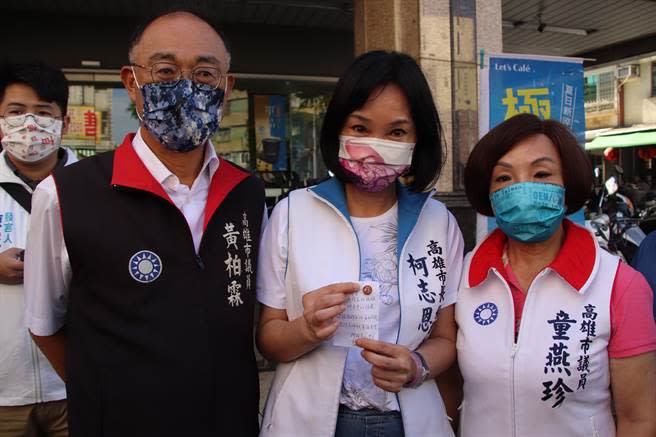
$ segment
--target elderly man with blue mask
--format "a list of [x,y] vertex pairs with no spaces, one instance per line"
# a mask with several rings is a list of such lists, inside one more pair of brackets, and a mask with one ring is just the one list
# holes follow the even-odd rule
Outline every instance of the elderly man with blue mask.
[[178,10],[154,17],[140,27],[130,43],[130,65],[121,68],[121,79],[135,105],[142,126],[135,134],[129,134],[115,151],[89,158],[46,179],[34,193],[32,229],[27,245],[26,278],[27,301],[26,320],[33,337],[68,386],[69,424],[72,436],[176,436],[257,435],[259,391],[252,336],[256,265],[260,231],[265,219],[264,192],[260,180],[216,155],[210,139],[219,127],[222,107],[235,79],[229,75],[230,54],[220,33],[206,20],[194,13]]

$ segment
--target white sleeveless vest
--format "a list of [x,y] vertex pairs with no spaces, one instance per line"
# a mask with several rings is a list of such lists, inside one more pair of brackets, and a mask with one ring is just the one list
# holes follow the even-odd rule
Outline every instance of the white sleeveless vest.
[[[25,320],[25,291],[22,283],[17,285],[0,284],[0,406],[17,406],[66,399],[65,384],[56,373],[49,362],[33,341],[29,333]],[[0,188],[0,252],[13,247],[25,249],[29,225],[30,214],[2,188]],[[5,159],[6,151],[1,151],[0,156],[0,182],[20,184],[28,191],[32,192],[31,188],[20,179],[8,166]],[[67,157],[66,166],[78,160],[72,150],[66,149]]]
[[[551,437],[556,436],[579,437],[614,437],[615,429],[610,407],[610,374],[607,348],[610,336],[610,303],[613,284],[619,259],[600,249],[591,236],[587,247],[578,247],[579,253],[594,253],[594,265],[585,282],[578,290],[551,268],[547,268],[536,277],[529,289],[524,308],[517,343],[514,334],[514,308],[510,289],[497,267],[492,266],[481,283],[473,284],[470,269],[485,267],[471,265],[478,251],[486,248],[485,241],[466,258],[456,310],[456,320],[459,326],[457,345],[459,363],[464,379],[464,399],[461,408],[460,433],[461,437]],[[574,232],[588,232],[570,223],[567,238]]]
[[[348,215],[342,185],[338,180],[333,178],[313,188],[293,191],[289,197],[288,262],[285,278],[287,311],[290,321],[303,314],[301,298],[304,293],[335,282],[359,281],[360,265],[358,240]],[[411,350],[417,348],[429,333],[440,306],[441,279],[430,263],[431,241],[437,242],[431,248],[446,261],[448,229],[458,226],[443,204],[431,198],[429,193],[415,194],[398,185],[399,229],[398,236],[399,272],[400,326],[397,343],[405,345]],[[334,346],[328,341],[293,362],[279,364],[268,396],[260,436],[330,437],[334,435],[344,368],[347,352],[346,348]],[[441,397],[433,380],[429,380],[416,389],[403,389],[398,396],[406,436],[453,436]],[[420,300],[417,290],[419,276],[415,276],[408,260],[411,254],[415,259],[427,256],[429,277],[422,277],[436,293]],[[445,265],[444,274],[455,274],[462,266]]]

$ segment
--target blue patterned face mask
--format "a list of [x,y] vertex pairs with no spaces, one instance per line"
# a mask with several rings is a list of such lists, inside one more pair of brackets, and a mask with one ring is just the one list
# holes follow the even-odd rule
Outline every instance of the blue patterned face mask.
[[526,243],[543,242],[553,235],[562,222],[566,209],[564,203],[565,189],[559,185],[531,182],[515,183],[492,193],[490,198],[497,224],[508,237]]
[[190,80],[182,79],[172,87],[170,83],[157,82],[149,83],[140,87],[143,98],[143,114],[140,118],[145,128],[162,144],[168,149],[180,152],[188,152],[202,145],[218,130],[221,113],[221,108],[225,93],[222,89],[202,89]]

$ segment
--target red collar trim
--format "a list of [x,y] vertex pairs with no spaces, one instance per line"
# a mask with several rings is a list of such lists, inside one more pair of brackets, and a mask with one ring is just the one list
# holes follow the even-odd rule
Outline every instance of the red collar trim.
[[132,143],[135,133],[128,133],[121,144],[115,151],[111,184],[113,186],[117,185],[149,192],[162,198],[175,205],[166,193],[159,182],[153,177],[139,157],[133,147]]
[[550,267],[555,271],[575,289],[579,292],[588,281],[594,269],[598,250],[593,237],[590,232],[568,220],[564,220],[566,236],[564,243],[560,251],[555,260],[551,263]]
[[[175,206],[161,185],[148,170],[135,151],[132,143],[135,133],[129,133],[125,138],[123,142],[115,151],[113,171],[111,184],[149,192],[166,200]],[[206,203],[204,217],[204,230],[215,212],[232,189],[250,175],[246,172],[240,169],[223,159],[219,158],[219,166],[211,180]]]
[[204,224],[203,229],[205,230],[212,216],[233,188],[249,176],[249,173],[240,169],[231,163],[219,157],[219,166],[212,179],[210,184],[204,217]]
[[[548,267],[553,270],[579,292],[587,282],[594,269],[597,249],[592,236],[588,231],[566,219],[563,223],[566,237],[563,245],[556,258]],[[487,277],[490,270],[494,268],[502,274],[504,270],[502,255],[507,239],[505,234],[498,227],[487,237],[475,251],[471,259],[468,278],[469,286],[475,287],[481,284]]]
[[504,270],[502,258],[503,252],[507,239],[506,235],[497,227],[478,247],[475,251],[471,259],[469,270],[468,281],[470,287],[475,287],[481,284],[487,278],[489,270],[495,269],[502,274]]

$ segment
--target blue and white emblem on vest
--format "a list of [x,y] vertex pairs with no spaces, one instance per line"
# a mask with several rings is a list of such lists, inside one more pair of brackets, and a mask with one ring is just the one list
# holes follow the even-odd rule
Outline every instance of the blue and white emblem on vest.
[[474,312],[473,316],[475,321],[482,326],[486,326],[492,324],[497,318],[499,313],[498,308],[494,303],[488,302],[479,306]]
[[148,283],[152,282],[158,278],[162,271],[162,264],[158,255],[151,251],[143,250],[134,254],[131,258],[129,264],[129,270],[132,277],[137,281],[143,283]]

